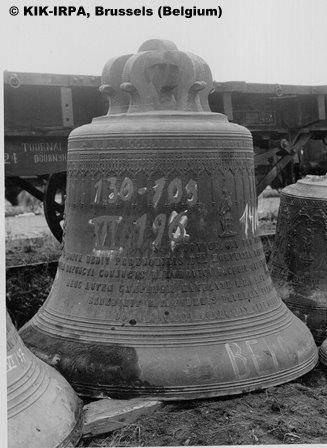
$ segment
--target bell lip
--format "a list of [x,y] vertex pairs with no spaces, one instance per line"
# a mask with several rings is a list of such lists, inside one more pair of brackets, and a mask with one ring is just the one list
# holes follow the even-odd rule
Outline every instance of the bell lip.
[[[107,394],[100,392],[93,387],[87,388],[71,381],[72,386],[79,396],[89,399],[111,398],[114,399],[124,399],[139,398],[147,400],[160,401],[183,401],[197,399],[208,399],[218,397],[224,397],[240,395],[253,392],[262,391],[268,388],[285,384],[293,381],[301,377],[311,371],[319,362],[318,350],[317,349],[307,361],[302,364],[301,369],[295,374],[293,369],[291,373],[287,372],[278,372],[281,374],[274,379],[263,381],[262,378],[258,378],[257,385],[254,380],[251,385],[243,385],[233,386],[230,388],[222,388],[219,390],[203,392],[185,392],[185,389],[179,392],[167,391],[166,395],[156,394],[141,395],[143,393],[132,395],[131,391],[126,391],[125,395],[120,392]],[[326,368],[327,366],[327,352],[326,354]]]
[[67,434],[67,435],[56,448],[69,448],[72,446],[76,446],[82,437],[83,428],[84,422],[84,416],[82,400],[78,397],[78,399],[80,403],[80,405],[76,414],[76,421],[74,426],[71,430],[69,434]]
[[[280,370],[274,371],[274,369],[269,370],[267,374],[263,375],[251,375],[245,378],[234,378],[233,376],[227,377],[228,381],[224,382],[219,381],[217,376],[212,382],[200,386],[196,383],[182,384],[174,383],[169,386],[164,386],[148,383],[148,379],[143,378],[143,384],[137,385],[135,383],[127,384],[102,384],[97,381],[88,383],[89,380],[80,381],[79,375],[71,377],[67,372],[62,371],[59,365],[53,365],[65,376],[69,377],[69,381],[71,385],[78,394],[83,397],[96,398],[106,398],[104,397],[123,399],[140,397],[140,398],[166,401],[171,400],[184,400],[234,395],[260,390],[279,385],[292,381],[304,375],[314,368],[318,362],[318,350],[309,329],[297,318],[293,315],[292,321],[300,325],[306,334],[307,338],[307,353],[302,360],[294,365],[285,366]],[[41,334],[47,338],[53,338],[57,340],[62,340],[62,338],[50,334],[31,324],[33,332]],[[45,358],[52,359],[50,353],[43,357],[44,351],[36,349],[36,355],[45,360]],[[213,347],[216,341],[213,341]],[[289,328],[288,324],[285,329]],[[26,342],[28,344],[28,336]]]

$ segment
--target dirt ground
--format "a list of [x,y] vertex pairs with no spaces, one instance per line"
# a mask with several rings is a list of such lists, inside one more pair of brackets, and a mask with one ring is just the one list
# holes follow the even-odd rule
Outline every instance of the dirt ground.
[[271,444],[327,444],[327,374],[322,368],[317,368],[295,382],[253,393],[247,395],[207,400],[182,401],[165,404],[151,415],[141,417],[133,424],[110,434],[95,438],[81,441],[80,447],[146,446],[242,445]]

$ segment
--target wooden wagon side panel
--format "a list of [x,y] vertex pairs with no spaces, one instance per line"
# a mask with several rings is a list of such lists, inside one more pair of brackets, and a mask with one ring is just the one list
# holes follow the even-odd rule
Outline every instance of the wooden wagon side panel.
[[15,132],[32,132],[45,131],[63,127],[61,106],[60,87],[56,86],[20,85],[17,89],[5,84],[4,93],[4,101],[5,111],[4,120],[5,134]]
[[73,128],[90,122],[94,117],[105,114],[107,110],[107,102],[97,89],[101,79],[97,77],[5,72],[4,81],[4,87],[5,167],[5,177],[20,176],[30,177],[40,175],[46,175],[66,171],[67,147],[67,137]]
[[63,137],[23,137],[9,137],[5,138],[5,173],[6,177],[18,176],[27,177],[56,173],[57,172],[66,171],[67,151],[67,138]]

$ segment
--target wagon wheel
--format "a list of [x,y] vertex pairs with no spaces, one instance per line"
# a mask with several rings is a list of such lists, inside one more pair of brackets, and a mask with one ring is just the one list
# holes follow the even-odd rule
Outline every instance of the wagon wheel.
[[66,172],[62,172],[58,173],[55,173],[50,176],[47,182],[44,194],[44,212],[47,223],[51,231],[57,240],[60,242],[62,241],[63,230],[64,210],[64,203],[66,191]]

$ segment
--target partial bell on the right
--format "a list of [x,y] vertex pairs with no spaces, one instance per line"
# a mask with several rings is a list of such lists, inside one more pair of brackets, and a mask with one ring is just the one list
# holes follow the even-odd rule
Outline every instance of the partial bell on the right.
[[270,265],[272,278],[277,289],[282,298],[290,309],[307,324],[313,335],[317,344],[321,344],[327,336],[327,175],[321,176],[309,175],[294,184],[286,187],[282,191],[277,225],[275,247]]
[[326,367],[327,367],[327,338],[323,343],[321,347],[320,346],[319,354],[319,358],[322,364]]

